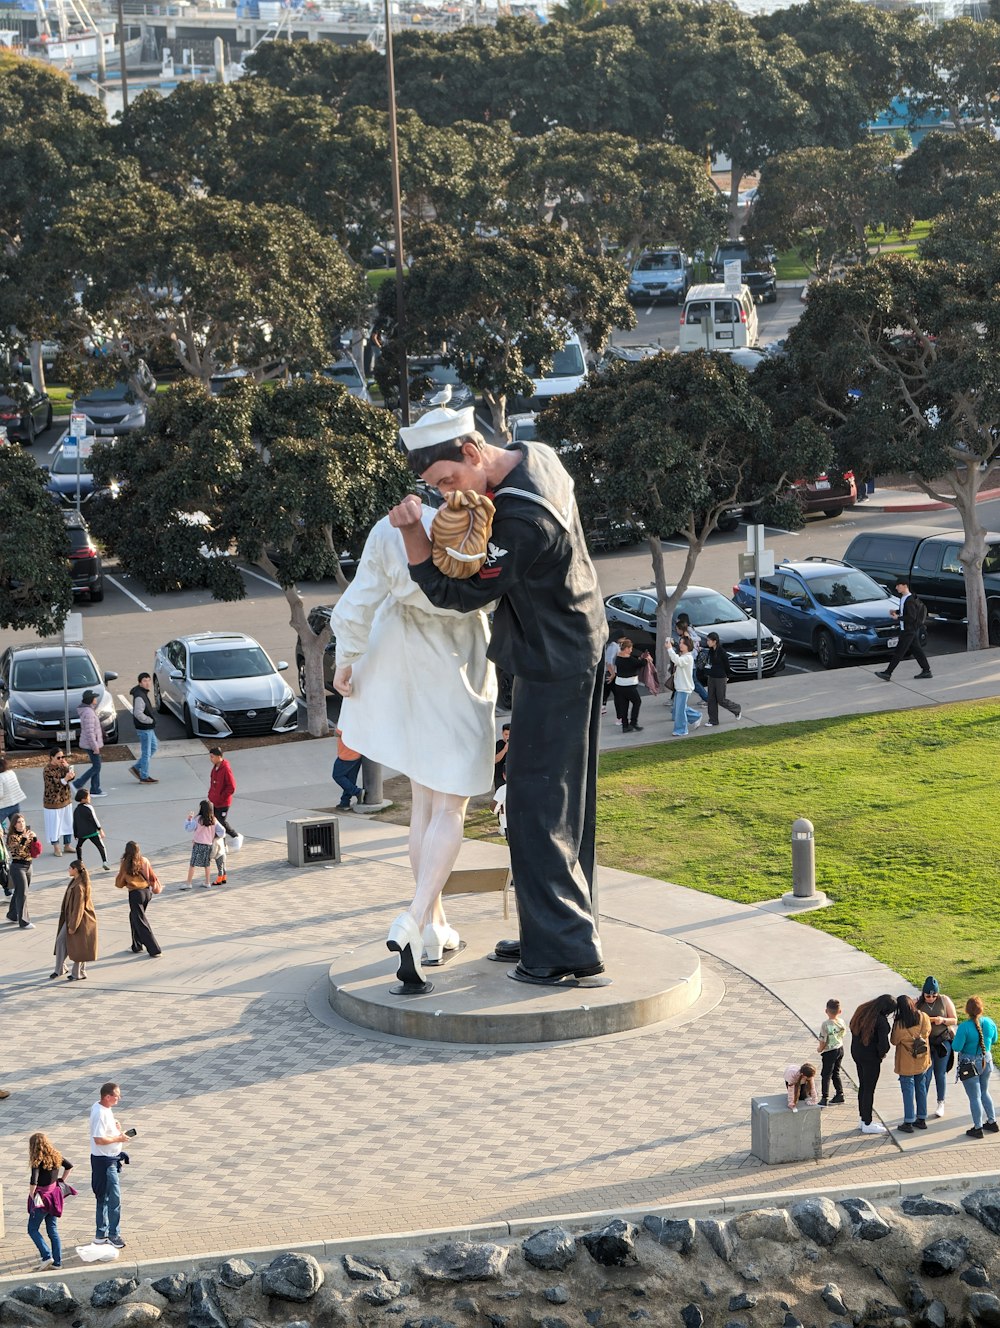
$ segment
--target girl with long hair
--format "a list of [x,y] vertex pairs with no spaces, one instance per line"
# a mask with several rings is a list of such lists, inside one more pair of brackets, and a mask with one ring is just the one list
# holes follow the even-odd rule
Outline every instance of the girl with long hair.
[[931,1025],[930,1017],[918,1008],[911,997],[902,995],[897,998],[895,1016],[891,1033],[891,1044],[896,1047],[894,1069],[899,1079],[903,1102],[904,1120],[898,1127],[899,1132],[909,1133],[926,1129],[927,1083],[926,1074],[931,1065],[930,1039]]
[[224,836],[225,828],[216,818],[213,805],[208,799],[203,799],[199,804],[198,814],[189,811],[185,824],[185,829],[193,834],[192,852],[186,882],[179,887],[183,890],[191,890],[194,872],[196,866],[204,869],[204,888],[212,888],[210,873],[213,840]]
[[[64,1182],[73,1164],[61,1156],[44,1133],[36,1132],[29,1137],[29,1164],[31,1169],[28,1193],[28,1234],[42,1259],[38,1271],[51,1267],[60,1268],[62,1264],[62,1251],[58,1228],[58,1218],[63,1212],[63,1191],[60,1181]],[[41,1233],[43,1223],[49,1240],[48,1245]],[[68,1186],[69,1192],[77,1193]]]
[[989,1089],[992,1070],[992,1049],[997,1040],[998,1032],[996,1023],[984,1013],[984,1004],[980,996],[971,996],[964,1005],[967,1018],[958,1025],[953,1046],[958,1068],[958,1076],[969,1099],[973,1125],[966,1133],[973,1138],[982,1139],[985,1132],[1000,1133],[993,1102]]
[[142,855],[139,844],[135,841],[127,841],[115,883],[116,887],[127,890],[132,940],[131,949],[133,953],[139,954],[145,949],[151,958],[158,958],[162,952],[148,921],[146,910],[153,895],[159,893],[162,887],[149,861]]
[[86,964],[98,958],[98,928],[89,873],[79,860],[72,860],[69,865],[70,879],[65,891],[61,907],[54,950],[55,956],[55,968],[49,979],[56,979],[64,975],[67,958],[72,962],[72,970],[68,977],[70,981],[87,979]]
[[861,1133],[868,1135],[880,1135],[886,1133],[886,1126],[873,1121],[874,1097],[882,1063],[890,1048],[890,1030],[888,1018],[896,1009],[896,1000],[890,995],[886,994],[860,1005],[855,1011],[849,1024],[852,1035],[851,1053],[857,1067],[858,1089],[859,1124]]

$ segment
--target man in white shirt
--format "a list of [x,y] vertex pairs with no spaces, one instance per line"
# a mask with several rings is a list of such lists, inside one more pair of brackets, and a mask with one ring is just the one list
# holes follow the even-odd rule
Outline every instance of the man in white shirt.
[[121,1199],[120,1192],[120,1155],[127,1138],[113,1112],[121,1097],[118,1085],[114,1081],[101,1085],[99,1100],[93,1104],[90,1114],[92,1189],[96,1199],[96,1229],[95,1244],[110,1244],[119,1249],[125,1248],[126,1243],[120,1234]]

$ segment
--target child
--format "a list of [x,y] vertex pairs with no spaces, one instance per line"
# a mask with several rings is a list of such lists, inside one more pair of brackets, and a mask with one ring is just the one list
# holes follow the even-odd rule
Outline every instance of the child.
[[507,811],[506,807],[507,785],[504,781],[495,789],[493,797],[493,810],[498,819],[500,830],[506,840],[507,837]]
[[[826,1004],[826,1018],[821,1025],[818,1046],[822,1059],[822,1089],[819,1106],[844,1104],[845,1100],[840,1070],[844,1054],[843,1045],[847,1029],[841,1015],[841,1002],[832,997]],[[835,1096],[829,1100],[831,1080]]]
[[91,795],[89,789],[83,788],[76,793],[76,806],[73,813],[73,831],[76,838],[76,858],[82,862],[82,848],[85,841],[94,842],[102,859],[103,870],[107,871],[110,869],[103,841],[105,836],[97,815],[90,802]]
[[792,1064],[785,1067],[784,1080],[787,1094],[788,1106],[793,1112],[798,1110],[797,1102],[804,1101],[811,1105],[818,1105],[818,1097],[815,1084],[816,1068],[809,1062],[798,1065]]
[[227,882],[227,855],[225,835],[214,839],[211,846],[211,858],[216,864],[216,876],[212,884],[218,886]]
[[186,882],[180,886],[180,890],[188,890],[192,888],[193,875],[195,867],[203,867],[205,876],[204,888],[211,889],[210,872],[213,839],[224,837],[225,829],[215,817],[213,805],[208,799],[200,801],[198,815],[190,811],[185,822],[185,829],[193,833],[193,841],[191,857]]

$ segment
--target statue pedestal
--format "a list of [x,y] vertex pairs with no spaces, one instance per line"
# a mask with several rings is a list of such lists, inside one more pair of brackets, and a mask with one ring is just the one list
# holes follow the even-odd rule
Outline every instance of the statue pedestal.
[[458,927],[466,948],[441,967],[423,967],[434,990],[419,996],[392,995],[389,988],[395,984],[395,959],[381,938],[356,949],[329,969],[329,1005],[341,1018],[368,1030],[419,1040],[473,1045],[524,1044],[598,1037],[646,1027],[683,1012],[697,1001],[702,991],[700,963],[696,950],[680,942],[605,919],[600,926],[607,975],[612,981],[606,986],[541,987],[514,982],[506,976],[513,963],[499,963],[486,958],[501,935],[516,935],[516,928],[499,918]]

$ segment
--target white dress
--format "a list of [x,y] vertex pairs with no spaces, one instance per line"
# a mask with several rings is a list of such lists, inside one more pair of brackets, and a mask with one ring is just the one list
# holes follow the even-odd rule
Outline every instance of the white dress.
[[[368,758],[400,772],[433,791],[465,797],[492,791],[495,749],[495,673],[485,654],[489,639],[488,620],[483,612],[462,613],[433,606],[410,577],[402,536],[385,517],[372,527],[354,580],[341,597],[331,615],[338,665],[352,664],[352,695],[343,702],[340,725],[345,743]],[[425,506],[422,520],[428,529],[435,512]]]

